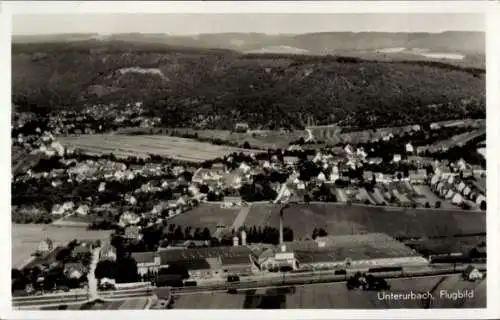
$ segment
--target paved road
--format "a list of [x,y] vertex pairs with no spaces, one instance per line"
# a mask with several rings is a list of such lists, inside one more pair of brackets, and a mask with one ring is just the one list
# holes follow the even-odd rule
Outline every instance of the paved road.
[[92,256],[92,260],[90,266],[89,271],[87,275],[89,290],[89,299],[92,300],[99,298],[98,289],[98,281],[95,276],[95,270],[97,265],[99,261],[99,257],[101,248],[100,247],[93,249]]

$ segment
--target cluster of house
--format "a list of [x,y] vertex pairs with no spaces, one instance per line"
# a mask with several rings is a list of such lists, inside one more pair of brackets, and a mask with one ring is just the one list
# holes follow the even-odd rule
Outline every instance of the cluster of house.
[[[35,179],[49,179],[52,187],[58,187],[67,181],[81,183],[87,181],[102,181],[97,188],[96,193],[106,192],[107,184],[111,182],[123,182],[134,179],[139,176],[154,178],[171,172],[174,176],[170,179],[155,179],[148,181],[132,192],[123,195],[125,199],[130,205],[135,205],[137,201],[133,194],[142,193],[151,193],[160,191],[170,188],[174,189],[180,185],[186,185],[190,195],[200,201],[204,199],[195,186],[188,183],[181,174],[190,169],[182,166],[171,166],[154,163],[147,163],[143,165],[125,165],[124,163],[102,159],[96,160],[87,160],[78,162],[75,158],[67,157],[59,161],[68,168],[53,169],[47,172],[35,172],[30,169],[23,175],[15,177],[16,180]],[[87,215],[93,204],[86,200],[82,200],[77,204],[71,200],[60,204],[55,204],[52,210],[52,215],[63,215],[74,213],[81,215]],[[192,199],[186,195],[174,194],[176,200],[172,200],[167,203],[160,202],[154,210],[158,211],[160,206],[174,210],[180,210]],[[92,208],[97,210],[100,208]]]
[[37,135],[33,135],[25,136],[20,132],[17,137],[12,138],[12,145],[22,147],[26,151],[32,154],[37,154],[44,155],[48,157],[57,156],[71,155],[74,151],[74,149],[66,149],[60,142],[56,140],[53,134],[47,131],[42,131],[37,127]]
[[[141,127],[146,128],[157,126],[161,123],[160,117],[148,117],[144,115],[144,109],[141,101],[135,103],[129,103],[124,106],[113,104],[101,105],[103,104],[85,106],[82,111],[76,111],[64,110],[56,114],[52,114],[49,118],[48,126],[53,133],[58,134],[68,134],[72,132],[76,134],[94,134],[98,132],[103,132],[109,129],[106,124],[111,120],[115,125],[124,125]],[[107,121],[100,124],[100,121]]]
[[466,203],[473,208],[486,208],[486,174],[485,170],[468,165],[465,161],[461,160],[452,166],[453,170],[436,170],[429,183],[433,191],[443,199],[449,200],[454,204],[459,206]]
[[[38,246],[36,252],[36,258],[23,268],[26,269],[37,267],[41,271],[35,281],[41,284],[44,283],[46,277],[54,276],[59,277],[61,272],[63,276],[70,280],[76,280],[80,281],[85,280],[85,277],[89,271],[93,248],[99,244],[91,241],[77,242],[69,253],[69,257],[68,262],[58,261],[57,258],[58,253],[67,248],[60,246],[56,246],[52,240],[48,238],[41,241]],[[33,291],[33,284],[28,284],[27,291]]]

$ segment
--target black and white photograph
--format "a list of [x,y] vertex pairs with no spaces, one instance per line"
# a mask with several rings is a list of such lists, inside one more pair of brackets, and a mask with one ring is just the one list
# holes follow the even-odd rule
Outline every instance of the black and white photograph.
[[10,211],[11,221],[11,277],[11,309],[19,311],[139,310],[356,309],[482,309],[487,307],[486,76],[486,14],[473,12],[251,13],[226,13],[132,13],[12,14],[11,21],[10,145],[11,149]]

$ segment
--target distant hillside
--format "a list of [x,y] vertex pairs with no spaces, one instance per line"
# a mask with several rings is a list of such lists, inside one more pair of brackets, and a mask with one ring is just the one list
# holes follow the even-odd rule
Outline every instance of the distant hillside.
[[[236,51],[242,53],[265,54],[271,53],[288,54],[331,55],[353,56],[362,58],[388,61],[397,60],[414,60],[441,61],[467,67],[485,68],[485,32],[448,31],[440,33],[417,33],[347,32],[329,32],[294,35],[285,34],[277,35],[271,35],[259,33],[234,33],[204,34],[189,36],[176,36],[160,33],[143,34],[139,33],[131,33],[104,35],[94,34],[61,34],[38,36],[13,36],[13,43],[28,43],[90,41],[121,42],[155,45],[166,45],[176,47],[190,47],[210,49],[216,48]],[[460,59],[448,59],[454,56],[460,56]],[[393,48],[402,49],[394,52]]]
[[[269,47],[285,46],[300,48],[308,51],[312,54],[335,54],[341,51],[361,51],[400,47],[407,48],[419,48],[441,52],[460,52],[464,54],[485,54],[485,32],[448,31],[440,33],[398,33],[364,32],[357,33],[351,32],[334,32],[312,33],[296,35],[270,35],[258,33],[234,33],[204,34],[193,36],[174,36],[166,34],[143,34],[137,33],[115,34],[104,37],[104,39],[147,43],[158,43],[170,45],[206,48],[218,48],[242,51],[251,51]],[[17,43],[24,42],[69,41],[91,39],[96,38],[96,34],[60,34],[37,37],[33,36],[13,36],[13,42]]]
[[274,46],[266,47],[256,50],[250,50],[245,52],[245,53],[250,54],[271,53],[278,54],[311,54],[308,50],[294,47],[279,45],[281,46]]
[[[484,70],[460,67],[433,61],[373,61],[350,57],[266,53],[242,54],[231,50],[183,47],[161,44],[156,41],[134,42],[114,39],[106,41],[93,40],[62,43],[13,44],[12,68],[13,100],[20,108],[52,111],[58,108],[77,107],[85,103],[143,101],[151,113],[162,117],[165,125],[204,128],[231,128],[235,122],[246,121],[254,128],[302,128],[309,124],[322,124],[339,123],[345,126],[364,127],[396,125],[466,117],[480,118],[485,116],[484,98],[485,88]],[[475,98],[472,103],[466,105],[461,100]]]

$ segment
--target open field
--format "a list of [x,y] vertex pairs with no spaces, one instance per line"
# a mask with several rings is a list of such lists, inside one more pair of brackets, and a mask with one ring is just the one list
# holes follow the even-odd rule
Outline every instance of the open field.
[[65,146],[71,146],[92,154],[106,154],[112,153],[119,157],[135,156],[146,157],[150,154],[158,155],[180,160],[197,162],[201,162],[223,156],[235,152],[241,152],[248,153],[261,151],[222,146],[217,146],[209,143],[199,142],[195,140],[189,139],[165,136],[145,135],[83,135],[76,137],[60,137],[60,142]]
[[23,264],[37,248],[40,242],[45,239],[50,238],[54,243],[63,245],[74,239],[85,240],[95,240],[99,239],[108,241],[111,231],[101,231],[87,230],[83,228],[59,227],[51,225],[27,224],[12,224],[12,267],[15,268]]
[[[387,300],[379,299],[376,292],[352,290],[348,292],[345,283],[324,283],[318,284],[298,285],[288,292],[274,288],[266,288],[255,290],[242,290],[236,294],[218,293],[202,293],[178,296],[174,303],[174,309],[201,309],[205,308],[222,309],[303,309],[355,309],[413,308],[426,308],[426,302],[418,299],[398,300]],[[391,285],[391,292],[398,293],[408,293],[412,291],[416,293],[431,291],[434,298],[430,308],[454,308],[458,307],[473,308],[484,308],[486,304],[486,280],[475,283],[462,280],[458,274],[449,276],[435,276],[405,279],[389,279],[388,281]],[[452,292],[466,288],[475,289],[473,299],[466,301],[462,299],[455,300],[447,300],[439,297],[440,290],[448,290]]]
[[[252,147],[263,149],[285,148],[289,146],[290,142],[300,139],[302,137],[306,138],[307,136],[306,132],[302,130],[295,130],[291,132],[283,132],[275,130],[255,130],[244,133],[227,130],[199,130],[188,128],[180,128],[174,130],[180,134],[188,134],[192,135],[197,134],[200,139],[219,139],[233,143],[242,144],[247,141]],[[143,128],[124,128],[117,131],[118,134],[137,133],[142,132],[149,133],[151,129],[155,133],[161,133],[166,129],[160,128],[145,129]]]
[[[471,212],[456,210],[419,209],[378,207],[358,205],[346,205],[335,203],[311,203],[307,205],[292,205],[284,211],[284,225],[293,228],[295,240],[311,237],[314,228],[322,228],[332,235],[340,235],[366,233],[385,233],[393,237],[404,236],[410,237],[455,235],[460,234],[476,234],[486,232],[486,216],[484,212]],[[253,204],[244,225],[251,226],[267,226],[279,227],[279,206],[271,204]]]
[[216,231],[217,225],[223,225],[229,228],[231,227],[240,210],[237,208],[221,208],[220,204],[203,203],[189,211],[183,213],[169,220],[169,224],[174,224],[184,226],[190,226],[194,228],[208,228],[212,234]]
[[247,142],[252,146],[265,149],[286,148],[292,141],[300,139],[302,137],[306,138],[307,136],[306,132],[302,130],[298,130],[290,132],[286,132],[266,130],[259,131],[259,130],[252,131],[245,133],[232,132],[227,130],[203,130],[181,129],[180,132],[184,132],[192,134],[197,133],[200,138],[216,139],[215,138],[232,142],[241,143]]

